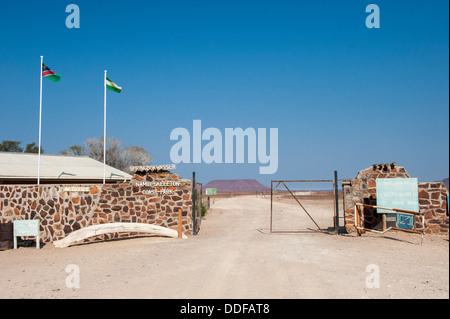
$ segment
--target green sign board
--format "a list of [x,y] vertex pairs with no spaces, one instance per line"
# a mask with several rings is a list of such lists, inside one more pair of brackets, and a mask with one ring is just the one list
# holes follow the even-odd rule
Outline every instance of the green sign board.
[[[418,182],[417,178],[378,178],[376,182],[377,206],[389,208],[394,208],[412,211],[419,212],[418,187]],[[387,221],[395,221],[398,227],[404,229],[414,229],[414,215],[398,213],[396,214],[389,210],[377,209],[378,214],[387,214]]]
[[215,188],[206,188],[206,195],[217,195],[217,189]]
[[39,220],[15,220],[13,223],[14,248],[15,249],[17,249],[17,237],[24,236],[33,236],[37,237],[36,242],[36,246],[38,250],[40,248],[39,233]]

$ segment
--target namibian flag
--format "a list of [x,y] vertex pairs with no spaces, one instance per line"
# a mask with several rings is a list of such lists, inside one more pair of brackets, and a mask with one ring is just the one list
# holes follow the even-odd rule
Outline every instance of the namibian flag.
[[50,69],[44,64],[42,66],[42,76],[51,80],[55,82],[59,82],[61,78],[61,76],[57,74]]

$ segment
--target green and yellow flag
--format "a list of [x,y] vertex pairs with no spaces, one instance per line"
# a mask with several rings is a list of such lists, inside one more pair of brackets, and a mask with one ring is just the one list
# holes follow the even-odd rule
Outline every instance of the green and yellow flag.
[[120,93],[122,89],[123,88],[119,86],[112,81],[108,78],[106,76],[106,87],[111,90],[117,93]]

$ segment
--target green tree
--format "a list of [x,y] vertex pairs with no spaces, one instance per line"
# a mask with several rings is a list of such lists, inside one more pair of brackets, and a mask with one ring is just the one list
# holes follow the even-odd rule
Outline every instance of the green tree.
[[21,142],[20,141],[16,141],[4,140],[0,145],[0,151],[7,152],[22,152],[23,150],[24,149],[20,147]]
[[76,156],[83,156],[85,155],[85,151],[83,146],[78,145],[74,145],[64,150],[59,153],[63,155]]
[[[23,142],[17,141],[4,140],[0,145],[0,151],[5,152],[17,152],[22,153],[20,152],[29,153],[38,153],[38,147],[35,143],[31,143],[27,144],[25,150],[19,145]],[[41,153],[43,153],[44,152],[41,146]]]
[[[24,153],[39,153],[39,148],[34,142],[32,143],[27,144],[25,149]],[[41,154],[44,153],[44,152],[41,145]]]

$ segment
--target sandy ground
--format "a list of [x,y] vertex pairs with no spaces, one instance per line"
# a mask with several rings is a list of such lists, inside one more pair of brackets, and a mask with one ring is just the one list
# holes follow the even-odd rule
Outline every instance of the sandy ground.
[[[216,200],[212,209],[203,221],[200,235],[184,240],[155,237],[145,237],[80,245],[59,249],[48,243],[40,250],[30,247],[21,247],[16,250],[0,251],[0,298],[163,298],[167,299],[218,298],[228,299],[269,298],[449,298],[449,237],[435,236],[425,236],[423,243],[418,235],[395,232],[379,235],[367,234],[359,238],[352,235],[306,234],[274,234],[269,233],[270,200],[249,196]],[[76,273],[66,271],[66,266],[74,264],[79,271],[80,287],[68,288],[65,281]],[[298,207],[289,203],[278,203],[277,209],[285,210],[282,219],[289,219],[289,213],[298,214]],[[375,272],[379,270],[379,288],[373,287]]]

